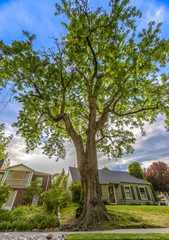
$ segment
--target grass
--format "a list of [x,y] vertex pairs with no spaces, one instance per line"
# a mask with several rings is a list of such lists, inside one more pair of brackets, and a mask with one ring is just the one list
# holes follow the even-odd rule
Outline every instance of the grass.
[[[155,206],[137,205],[139,206],[131,205],[124,205],[122,206],[118,205],[114,206],[110,205],[108,205],[106,206],[109,212],[111,211],[112,213],[121,215],[122,216],[134,216],[132,217],[141,221],[146,225],[150,227],[158,227],[162,228],[169,227],[169,207],[167,206]],[[131,227],[137,225],[137,224],[131,222]],[[125,227],[126,224],[123,223]]]
[[[169,227],[169,207],[167,206],[159,206],[137,205],[107,205],[108,212],[110,217],[111,221],[107,222],[102,222],[98,224],[97,228],[94,229],[96,230],[110,230],[122,228],[158,228]],[[75,218],[75,211],[77,207],[77,205],[71,205],[61,210],[61,224],[64,225],[69,225]],[[91,228],[91,230],[95,230],[93,229]]]
[[169,234],[95,234],[91,233],[93,234],[66,234],[66,239],[69,240],[116,240],[114,239],[119,240],[117,239],[122,240],[162,240],[166,239],[165,240],[169,239]]
[[66,207],[61,209],[60,208],[61,218],[61,223],[62,225],[66,224],[73,219],[75,219],[75,212],[78,207],[78,204],[71,204]]

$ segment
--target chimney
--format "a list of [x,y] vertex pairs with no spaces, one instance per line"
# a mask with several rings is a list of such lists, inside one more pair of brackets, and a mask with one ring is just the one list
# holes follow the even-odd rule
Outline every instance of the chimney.
[[0,170],[5,170],[6,165],[4,161],[4,159],[3,159],[1,160],[0,161]]

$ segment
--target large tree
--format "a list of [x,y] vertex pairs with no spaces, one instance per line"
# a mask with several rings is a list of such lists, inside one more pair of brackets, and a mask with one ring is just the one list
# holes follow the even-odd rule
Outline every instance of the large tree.
[[55,154],[59,157],[65,157],[64,142],[70,139],[74,144],[77,155],[77,165],[80,172],[83,192],[83,210],[78,222],[84,228],[96,224],[100,219],[109,219],[101,197],[98,172],[97,150],[102,151],[110,157],[120,158],[124,151],[132,154],[135,138],[132,129],[136,127],[141,129],[144,135],[143,125],[146,121],[151,123],[155,122],[159,114],[166,114],[166,125],[169,125],[168,104],[169,84],[167,75],[161,71],[159,76],[159,70],[166,66],[168,59],[169,41],[159,37],[161,24],[150,23],[138,34],[136,30],[136,21],[141,15],[140,11],[130,5],[128,0],[110,0],[108,12],[102,8],[92,9],[87,0],[62,0],[62,5],[56,4],[56,15],[63,14],[68,18],[63,24],[68,31],[60,43],[56,39],[56,48],[43,51],[35,51],[33,47],[35,36],[25,32],[28,40],[20,41],[13,41],[10,46],[0,42],[0,68],[1,72],[0,79],[2,88],[10,86],[16,100],[24,105],[19,113],[18,120],[14,125],[18,127],[18,131],[26,140],[28,150],[32,150],[41,144],[45,153],[51,156]]
[[146,180],[150,182],[152,185],[155,191],[163,192],[169,194],[169,166],[164,162],[160,161],[158,162],[153,162],[151,166],[147,168],[144,173]]

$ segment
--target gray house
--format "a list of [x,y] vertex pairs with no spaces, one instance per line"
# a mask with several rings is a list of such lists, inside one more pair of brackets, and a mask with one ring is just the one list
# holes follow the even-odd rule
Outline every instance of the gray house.
[[[150,186],[150,183],[147,182],[141,179],[139,179],[131,175],[127,172],[117,171],[103,170],[99,170],[99,179],[101,187],[102,199],[110,203],[111,204],[125,205],[132,204],[153,204],[154,200]],[[72,183],[73,182],[80,182],[80,174],[77,168],[71,167],[69,167],[67,185],[67,190]]]

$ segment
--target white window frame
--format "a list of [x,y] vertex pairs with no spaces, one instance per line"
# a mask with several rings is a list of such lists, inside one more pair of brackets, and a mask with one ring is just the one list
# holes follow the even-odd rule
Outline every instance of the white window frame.
[[[146,192],[145,187],[139,187],[139,191],[141,199],[142,200],[148,200],[148,197]],[[140,189],[142,188],[143,190],[144,188],[145,198],[142,197]]]
[[[132,190],[131,192],[131,187],[127,185],[124,185],[124,188],[125,198],[128,200],[133,199]],[[126,193],[126,189],[125,188],[129,188],[130,193],[131,197],[127,197]]]
[[38,186],[42,186],[43,182],[43,178],[44,180],[43,176],[38,176],[40,177],[36,177],[35,180],[36,182],[36,180],[40,181],[38,184]]

